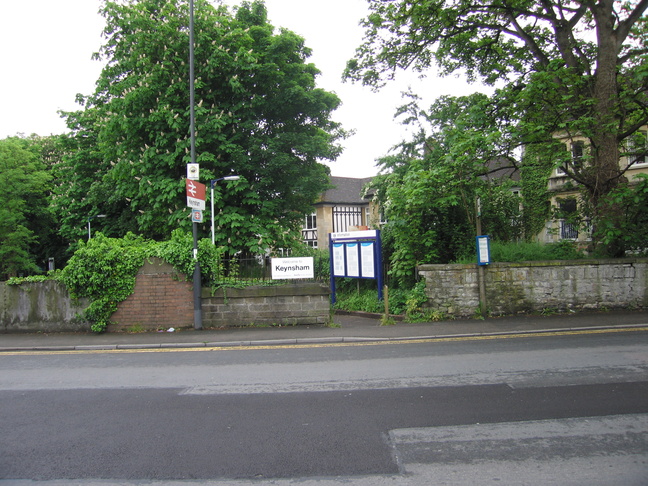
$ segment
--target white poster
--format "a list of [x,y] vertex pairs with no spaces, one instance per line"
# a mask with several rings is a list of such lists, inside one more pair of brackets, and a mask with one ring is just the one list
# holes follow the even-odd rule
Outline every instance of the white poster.
[[303,278],[310,279],[314,278],[314,261],[313,257],[303,257],[299,258],[271,258],[272,272],[272,279],[301,279]]
[[347,277],[360,277],[359,263],[358,248],[358,243],[347,243],[346,246],[347,270]]
[[344,245],[341,243],[333,244],[333,248],[332,252],[333,258],[333,276],[341,277],[345,277],[345,267],[344,263],[345,259],[344,252]]
[[361,242],[361,265],[362,277],[371,278],[375,278],[374,248],[374,242]]
[[478,245],[478,263],[482,265],[486,265],[490,263],[489,244],[488,237],[484,236],[480,236],[482,237],[477,237]]

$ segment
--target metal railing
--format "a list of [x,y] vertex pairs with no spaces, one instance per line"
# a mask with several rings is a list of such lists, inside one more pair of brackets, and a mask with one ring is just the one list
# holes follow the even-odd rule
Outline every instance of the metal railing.
[[564,220],[560,220],[560,239],[578,239],[579,231],[579,224],[577,223],[569,222]]
[[328,259],[320,256],[314,256],[314,265],[315,273],[314,278],[310,279],[280,280],[272,280],[271,256],[258,256],[245,258],[221,259],[219,262],[219,270],[218,275],[214,276],[212,284],[219,286],[239,286],[274,283],[280,285],[285,283],[306,282],[317,282],[328,283],[329,279]]

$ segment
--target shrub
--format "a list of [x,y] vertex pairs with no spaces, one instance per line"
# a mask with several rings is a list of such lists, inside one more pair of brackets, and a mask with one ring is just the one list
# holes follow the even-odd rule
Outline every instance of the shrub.
[[[493,240],[490,244],[490,253],[492,262],[516,262],[550,260],[567,260],[580,259],[584,258],[584,254],[580,251],[574,242],[568,241],[562,241],[557,243],[545,244],[534,242],[501,242]],[[462,257],[455,262],[466,264],[476,263],[476,255],[473,253]]]
[[384,312],[384,303],[378,300],[377,290],[372,291],[367,289],[368,290],[354,291],[343,291],[337,294],[335,308],[353,312],[357,311],[375,313],[380,313]]

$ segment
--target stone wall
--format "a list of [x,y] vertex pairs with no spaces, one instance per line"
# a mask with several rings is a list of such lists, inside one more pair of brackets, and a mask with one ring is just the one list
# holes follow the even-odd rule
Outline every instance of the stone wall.
[[[254,325],[279,325],[324,324],[330,321],[330,292],[328,287],[315,283],[301,283],[289,285],[248,287],[243,289],[220,289],[212,294],[211,289],[202,289],[203,328]],[[193,292],[192,283],[170,265],[158,259],[151,259],[137,273],[134,293],[118,305],[118,309],[110,318],[111,324],[107,327],[108,332],[131,330],[149,330],[175,328],[190,328],[194,326]],[[77,318],[87,307],[88,301],[73,302],[63,284],[53,281],[15,285],[0,284],[0,332],[51,332],[90,331],[90,324]]]
[[203,326],[208,327],[241,326],[250,325],[280,325],[325,324],[330,321],[330,291],[327,286],[316,283],[305,282],[303,283],[266,287],[262,286],[239,289],[218,289],[212,297],[210,289],[203,289],[202,304]]
[[65,286],[55,281],[47,281],[36,283],[26,283],[19,285],[9,285],[0,282],[0,332],[67,332],[90,331],[90,324],[82,320],[78,317],[89,304],[84,298],[77,301],[71,299]]
[[[579,309],[648,308],[648,259],[624,259],[620,260],[585,260],[508,263],[494,263],[484,268],[487,310],[493,315],[514,314],[522,312],[538,312],[548,309],[556,310]],[[427,307],[455,316],[473,316],[479,306],[479,288],[477,265],[423,265],[417,268],[420,275],[426,279]]]

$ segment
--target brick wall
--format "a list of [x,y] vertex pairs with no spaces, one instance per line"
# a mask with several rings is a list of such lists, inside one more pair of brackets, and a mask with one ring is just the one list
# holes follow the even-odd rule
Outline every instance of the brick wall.
[[[203,328],[216,327],[256,325],[278,325],[327,324],[330,319],[330,290],[325,285],[304,282],[298,284],[264,287],[250,287],[242,289],[220,289],[212,294],[211,289],[202,289]],[[149,330],[175,328],[191,328],[194,324],[193,294],[192,283],[170,265],[158,259],[151,259],[138,272],[133,294],[118,305],[118,309],[110,318],[111,324],[107,327],[108,332],[141,329]],[[82,313],[89,303],[85,300],[76,302],[69,298],[66,288],[57,282],[50,281],[16,286],[0,285],[0,332],[38,332],[89,331],[89,323],[78,320],[77,315]]]
[[[330,293],[329,288],[316,283],[302,283],[290,285],[249,287],[242,289],[220,289],[212,294],[211,288],[201,289],[203,328],[254,325],[275,325],[324,324],[330,320]],[[153,258],[138,271],[134,292],[130,297],[118,305],[118,309],[111,317],[107,331],[120,331],[134,328],[151,329],[186,328],[194,326],[193,291],[192,283],[187,281],[184,275],[178,273],[172,266]]]
[[118,309],[110,318],[111,322],[106,331],[117,331],[135,328],[141,328],[149,330],[188,327],[192,327],[194,316],[192,283],[187,281],[184,275],[179,273],[170,265],[158,259],[150,259],[140,270],[137,274],[134,293],[118,305]]
[[[648,308],[648,259],[624,259],[620,260],[588,260],[506,263],[493,263],[484,269],[487,306],[488,311],[493,315],[512,314],[523,312],[538,312],[548,308],[554,310],[616,308]],[[423,265],[418,268],[419,274],[426,280],[427,307],[454,316],[473,316],[479,305],[479,283],[476,265]]]

